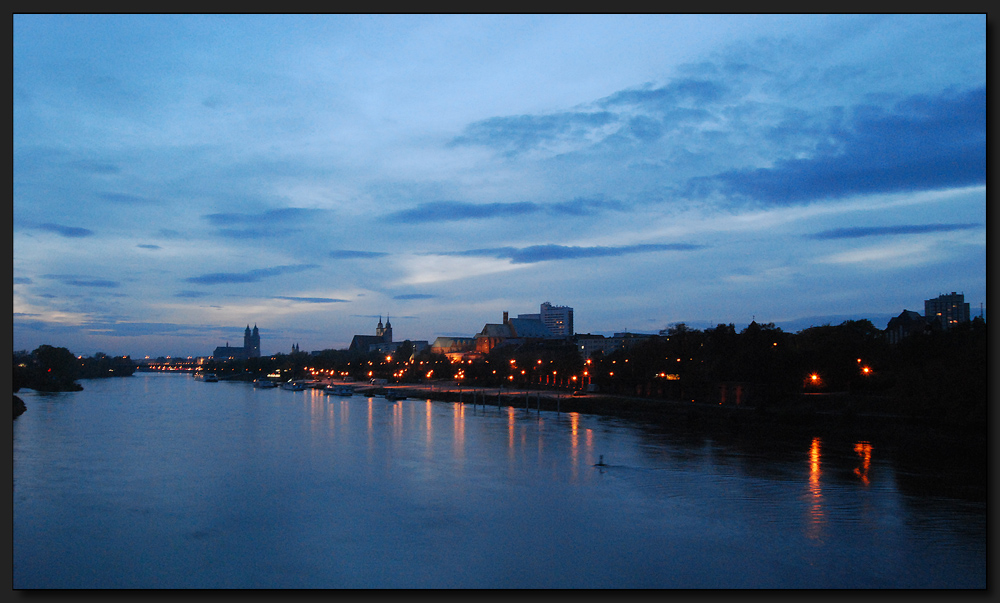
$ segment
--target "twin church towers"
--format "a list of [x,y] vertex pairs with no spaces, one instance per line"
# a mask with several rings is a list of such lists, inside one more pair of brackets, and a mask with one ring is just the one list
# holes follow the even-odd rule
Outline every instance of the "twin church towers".
[[243,347],[231,347],[228,343],[224,346],[218,346],[212,356],[216,359],[238,359],[257,358],[261,356],[260,334],[256,324],[252,330],[248,324],[244,333],[244,343]]

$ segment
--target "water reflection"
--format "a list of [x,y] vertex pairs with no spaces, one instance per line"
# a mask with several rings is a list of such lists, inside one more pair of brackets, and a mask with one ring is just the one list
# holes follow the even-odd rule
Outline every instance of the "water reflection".
[[860,441],[853,446],[855,451],[861,458],[861,466],[854,469],[854,473],[860,477],[863,485],[868,486],[870,485],[868,474],[871,465],[872,445],[866,441]]
[[514,438],[516,419],[516,411],[512,407],[508,407],[508,415],[507,419],[508,433],[508,455],[512,460],[514,456]]
[[453,451],[456,459],[463,459],[465,451],[465,405],[461,402],[453,404],[453,427],[454,439],[453,437],[454,446]]
[[826,521],[823,505],[823,495],[821,483],[822,470],[821,465],[821,439],[817,437],[812,440],[809,452],[809,491],[810,497],[809,520],[807,535],[811,540],[822,542],[822,529]]

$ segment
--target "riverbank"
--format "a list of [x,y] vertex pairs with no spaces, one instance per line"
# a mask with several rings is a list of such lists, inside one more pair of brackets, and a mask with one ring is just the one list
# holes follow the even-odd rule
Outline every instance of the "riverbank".
[[656,426],[677,425],[721,435],[757,438],[803,435],[887,444],[914,457],[946,461],[985,471],[988,448],[985,425],[951,423],[924,417],[865,411],[867,397],[841,395],[832,403],[805,396],[766,406],[738,406],[588,393],[578,397],[559,391],[529,390],[513,391],[495,388],[466,389],[453,386],[400,384],[386,387],[359,387],[356,392],[368,395],[384,395],[389,392],[410,398],[535,410],[567,412],[616,417]]

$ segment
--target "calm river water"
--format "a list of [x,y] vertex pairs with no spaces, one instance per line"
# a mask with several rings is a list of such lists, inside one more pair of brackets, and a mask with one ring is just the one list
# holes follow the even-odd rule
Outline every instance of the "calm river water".
[[866,442],[833,442],[807,436],[752,444],[669,427],[653,429],[618,419],[420,400],[330,396],[318,391],[256,390],[248,383],[196,381],[185,375],[138,373],[134,377],[83,381],[84,391],[45,395],[22,389],[28,411],[13,422],[13,588],[52,588],[655,587],[678,588],[986,588],[986,498],[983,492],[955,494],[955,488],[934,488],[945,480],[899,464],[890,451]]

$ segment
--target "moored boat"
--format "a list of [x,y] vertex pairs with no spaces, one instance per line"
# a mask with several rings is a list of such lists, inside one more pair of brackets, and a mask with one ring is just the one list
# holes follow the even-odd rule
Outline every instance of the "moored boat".
[[352,386],[343,384],[332,384],[324,387],[324,392],[328,394],[343,396],[353,396],[354,392],[354,388]]
[[281,387],[286,390],[293,391],[304,391],[307,387],[305,381],[301,380],[294,380],[283,383]]
[[277,384],[273,381],[269,379],[263,378],[265,379],[256,379],[253,383],[255,388],[276,388]]
[[216,374],[212,373],[196,373],[194,379],[207,382],[218,382],[218,378]]

